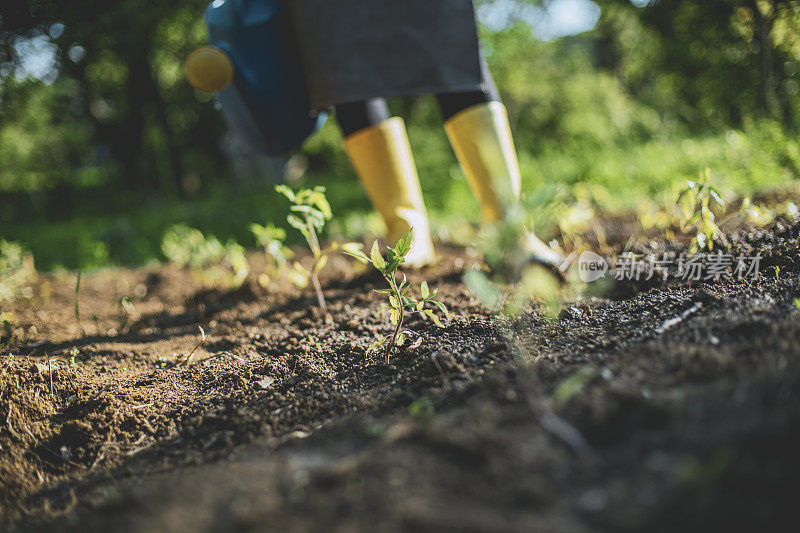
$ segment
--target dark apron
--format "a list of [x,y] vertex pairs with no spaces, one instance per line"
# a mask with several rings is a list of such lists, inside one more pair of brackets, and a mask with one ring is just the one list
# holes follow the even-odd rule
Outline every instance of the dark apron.
[[428,93],[481,91],[481,72],[478,40],[472,0],[288,0],[313,109],[321,110],[333,105],[379,97],[404,96]]

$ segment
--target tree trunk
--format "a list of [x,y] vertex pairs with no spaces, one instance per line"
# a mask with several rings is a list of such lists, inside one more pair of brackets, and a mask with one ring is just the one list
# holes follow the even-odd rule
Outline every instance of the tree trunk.
[[762,106],[766,115],[772,118],[783,118],[782,106],[777,93],[777,85],[774,61],[775,50],[771,35],[775,14],[775,5],[771,2],[767,2],[768,6],[766,13],[762,13],[759,8],[757,0],[751,0],[750,4],[754,14],[755,22],[755,33],[760,45],[761,94]]

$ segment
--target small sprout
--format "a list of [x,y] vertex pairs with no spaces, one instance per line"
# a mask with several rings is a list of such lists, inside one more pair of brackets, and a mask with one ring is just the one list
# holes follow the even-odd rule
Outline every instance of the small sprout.
[[415,298],[408,293],[411,287],[405,275],[401,273],[402,278],[398,284],[398,272],[411,248],[412,238],[411,229],[399,239],[395,248],[387,247],[386,257],[381,254],[377,241],[373,244],[369,257],[359,249],[345,249],[345,253],[352,256],[363,263],[370,263],[380,272],[389,288],[376,290],[376,292],[387,295],[389,302],[389,317],[394,329],[391,335],[378,338],[370,346],[367,351],[369,353],[383,347],[385,351],[385,360],[388,365],[392,349],[404,344],[407,335],[414,332],[402,329],[406,315],[415,313],[426,320],[431,320],[437,327],[444,328],[444,324],[437,314],[437,310],[444,316],[445,320],[449,319],[448,310],[442,302],[435,300],[438,290],[430,290],[427,282],[423,281],[420,286],[420,299]]
[[206,340],[206,336],[204,331],[202,327],[198,326],[201,337],[199,342],[184,359],[183,364],[187,364],[190,363],[195,353],[199,348],[205,344]]
[[[261,225],[254,223],[250,225],[250,229],[256,240],[257,245],[263,248],[268,265],[272,265],[275,272],[279,275],[284,272],[287,267],[288,260],[292,258],[294,254],[291,249],[285,246],[286,232],[283,228],[276,227],[273,224]],[[259,277],[259,282],[265,287],[269,285],[270,279],[268,272],[264,272]]]
[[693,253],[704,248],[712,251],[715,244],[719,242],[725,246],[730,247],[727,238],[716,223],[716,218],[712,210],[712,202],[717,204],[720,209],[725,209],[725,203],[717,187],[710,183],[711,175],[710,169],[706,168],[698,181],[687,181],[687,185],[679,192],[676,202],[681,214],[680,225],[683,231],[692,230],[696,233],[689,250]]
[[779,280],[780,274],[780,270],[781,272],[780,266],[775,266],[774,269],[775,279],[778,280]]
[[794,303],[795,307],[799,312],[800,310],[800,298],[794,298]]
[[304,288],[308,286],[309,282],[313,285],[320,308],[325,309],[326,303],[319,279],[319,273],[326,265],[330,254],[338,250],[344,251],[356,249],[360,249],[360,245],[356,243],[347,243],[341,244],[334,242],[326,248],[321,247],[318,234],[332,217],[330,205],[325,195],[325,188],[320,186],[310,189],[302,189],[296,192],[284,185],[277,185],[275,190],[286,197],[291,203],[290,210],[292,211],[287,217],[287,222],[302,234],[312,253],[313,259],[311,267],[307,268],[298,262],[294,262],[288,275],[290,280],[299,288]]

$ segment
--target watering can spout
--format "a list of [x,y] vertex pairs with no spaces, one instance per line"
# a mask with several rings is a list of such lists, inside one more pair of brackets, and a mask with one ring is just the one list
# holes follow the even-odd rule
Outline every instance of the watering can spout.
[[190,53],[185,62],[185,70],[187,79],[192,86],[201,91],[215,93],[223,90],[232,82],[234,73],[233,63],[228,55],[219,48],[210,46],[203,46]]

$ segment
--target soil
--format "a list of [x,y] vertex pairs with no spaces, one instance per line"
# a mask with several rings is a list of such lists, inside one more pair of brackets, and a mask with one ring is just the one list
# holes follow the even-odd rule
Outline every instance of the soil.
[[[380,279],[337,256],[324,278],[329,312],[320,312],[311,293],[281,283],[267,291],[252,279],[236,290],[208,286],[195,274],[168,266],[103,271],[82,277],[76,318],[74,274],[41,275],[29,294],[3,309],[13,313],[14,337],[0,349],[0,527],[10,531],[361,530],[577,531],[790,529],[800,462],[800,345],[800,223],[783,220],[762,228],[742,227],[731,235],[734,253],[762,254],[760,278],[703,282],[625,281],[603,296],[574,298],[555,320],[547,320],[536,306],[512,322],[493,317],[470,294],[460,280],[476,258],[462,250],[444,248],[441,264],[409,275],[438,289],[453,316],[444,330],[416,318],[407,325],[418,334],[385,365],[380,354],[364,354],[375,337],[391,330],[380,310]],[[606,236],[618,235],[617,252],[628,242],[623,222],[607,220]],[[646,240],[638,249],[683,251],[686,244]],[[263,258],[253,255],[253,276],[264,269]]]

